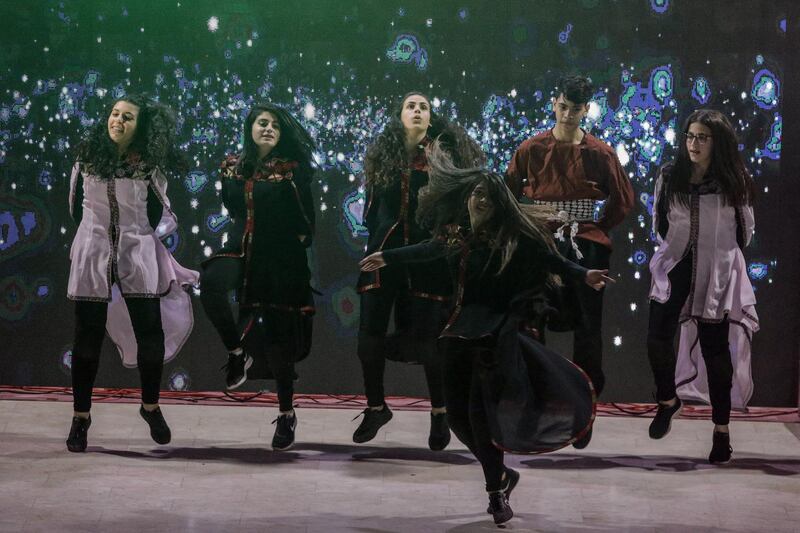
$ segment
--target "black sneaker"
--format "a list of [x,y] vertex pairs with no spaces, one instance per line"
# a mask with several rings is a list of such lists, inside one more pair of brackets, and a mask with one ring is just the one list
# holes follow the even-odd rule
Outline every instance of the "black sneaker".
[[74,416],[72,419],[72,423],[66,443],[68,450],[72,452],[84,452],[87,447],[87,438],[88,430],[91,424],[91,417],[86,418]]
[[434,451],[439,451],[444,449],[449,443],[451,439],[451,435],[447,419],[446,413],[431,413],[431,422],[428,443],[430,449]]
[[275,431],[272,442],[272,449],[276,451],[282,451],[290,449],[293,445],[295,440],[295,429],[297,425],[297,419],[295,415],[280,414],[272,423],[276,425]]
[[510,501],[510,495],[518,483],[521,475],[517,471],[507,467],[505,467],[506,479],[506,486],[502,490],[504,494],[507,501]]
[[393,416],[392,412],[385,403],[382,410],[377,410],[369,408],[364,409],[362,413],[364,417],[359,426],[353,434],[353,441],[356,443],[363,443],[372,440],[376,435],[379,429],[391,420]]
[[513,516],[513,511],[510,506],[504,490],[489,492],[489,505],[487,512],[492,515],[495,524],[499,525],[509,521]]
[[171,431],[165,420],[159,406],[153,411],[146,411],[143,406],[140,406],[140,410],[139,412],[142,417],[149,425],[151,437],[157,444],[168,444],[171,440]]
[[733,451],[730,445],[730,435],[726,433],[714,431],[713,436],[713,446],[708,459],[709,463],[717,465],[727,464],[731,459],[732,453]]
[[680,413],[682,407],[682,403],[680,399],[676,397],[676,402],[673,406],[669,407],[659,403],[657,412],[649,427],[649,436],[653,439],[660,439],[667,435],[671,428],[672,419]]
[[578,439],[572,444],[573,448],[578,449],[582,449],[586,448],[589,444],[591,440],[593,431],[593,425],[588,430],[582,437]]
[[229,353],[227,363],[220,368],[226,370],[226,386],[229,391],[237,388],[243,384],[247,379],[247,370],[253,365],[253,359],[243,350],[240,354]]

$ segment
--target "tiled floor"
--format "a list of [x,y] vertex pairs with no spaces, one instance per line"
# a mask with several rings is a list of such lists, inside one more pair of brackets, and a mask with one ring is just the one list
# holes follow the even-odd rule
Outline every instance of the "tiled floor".
[[[269,451],[275,409],[171,405],[163,407],[175,439],[169,446],[154,446],[134,404],[95,404],[88,454],[70,454],[63,445],[72,413],[68,402],[0,401],[0,531],[21,532],[97,531],[110,533],[179,531],[237,532],[463,532],[496,530],[487,513],[480,467],[455,439],[446,452],[431,452],[426,449],[428,414],[396,411],[393,421],[368,445],[354,445],[350,440],[358,410],[299,409],[298,443],[293,450],[281,453]],[[647,439],[647,418],[599,418],[591,445],[580,454],[571,448],[545,456],[508,456],[507,463],[522,471],[522,479],[511,500],[516,515],[506,528],[515,531],[800,531],[800,424],[733,422],[734,461],[725,467],[710,467],[705,460],[710,446],[711,422],[678,420],[665,441]]]

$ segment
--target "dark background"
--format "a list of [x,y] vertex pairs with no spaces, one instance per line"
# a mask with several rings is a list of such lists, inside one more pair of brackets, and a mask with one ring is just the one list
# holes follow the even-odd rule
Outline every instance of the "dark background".
[[[652,386],[645,350],[650,239],[648,203],[656,168],[674,153],[669,141],[688,112],[703,105],[724,111],[736,121],[744,153],[757,180],[756,237],[746,254],[757,296],[762,328],[753,342],[754,405],[797,406],[798,384],[798,181],[798,68],[797,9],[792,1],[631,0],[406,2],[106,1],[35,1],[0,3],[0,341],[0,385],[68,385],[73,305],[65,298],[69,247],[75,229],[66,212],[71,148],[87,125],[106,118],[106,107],[125,92],[147,91],[174,107],[180,118],[180,139],[196,166],[188,179],[175,179],[169,194],[182,226],[172,242],[179,262],[194,269],[226,231],[215,188],[218,163],[241,142],[241,120],[255,98],[283,104],[303,120],[318,142],[318,235],[311,260],[319,296],[313,353],[300,367],[299,393],[362,393],[360,369],[355,353],[358,300],[353,288],[364,238],[359,224],[362,153],[386,122],[385,113],[407,90],[425,90],[435,100],[436,110],[470,129],[501,172],[519,142],[552,124],[548,98],[560,73],[585,73],[598,88],[594,117],[585,126],[619,150],[639,198],[632,214],[615,230],[612,269],[619,282],[605,294],[606,401],[650,401]],[[164,386],[175,389],[220,390],[225,351],[196,299],[194,332],[177,359],[166,367]],[[389,364],[386,378],[388,394],[426,396],[421,368]],[[108,341],[97,384],[105,387],[138,386],[137,373],[123,369]],[[571,353],[569,336],[553,335],[550,342],[564,353]],[[247,383],[245,391],[272,386],[271,382]]]

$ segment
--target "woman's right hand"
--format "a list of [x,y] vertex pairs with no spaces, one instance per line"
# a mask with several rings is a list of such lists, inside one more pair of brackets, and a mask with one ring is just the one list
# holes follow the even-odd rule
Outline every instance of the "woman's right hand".
[[360,261],[359,265],[362,271],[369,272],[374,271],[386,266],[386,262],[383,258],[383,254],[379,251],[369,255]]

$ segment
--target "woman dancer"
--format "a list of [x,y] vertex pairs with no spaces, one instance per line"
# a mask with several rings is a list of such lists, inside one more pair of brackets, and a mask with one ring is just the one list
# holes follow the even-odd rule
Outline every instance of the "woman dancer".
[[[648,354],[657,389],[658,410],[649,428],[650,438],[661,439],[670,431],[672,419],[681,411],[682,399],[700,400],[711,404],[714,428],[709,463],[726,464],[732,456],[728,423],[731,407],[744,407],[751,397],[753,385],[750,370],[750,339],[759,326],[755,308],[755,296],[749,280],[742,250],[750,241],[754,227],[753,208],[754,185],[740,154],[734,129],[727,117],[717,111],[701,109],[691,113],[684,126],[682,140],[674,162],[665,166],[657,179],[653,212],[653,228],[659,245],[650,262],[651,281],[648,339]],[[673,342],[679,323],[681,327],[679,354],[676,358]]]
[[504,450],[531,453],[550,451],[574,442],[589,431],[595,408],[591,382],[577,366],[538,343],[536,328],[522,331],[528,323],[543,325],[548,312],[544,290],[550,273],[558,273],[600,289],[609,281],[606,270],[589,270],[560,257],[546,228],[523,212],[500,175],[478,168],[457,169],[447,155],[436,147],[428,152],[430,184],[421,191],[417,218],[424,226],[434,228],[434,239],[416,245],[373,253],[360,262],[363,270],[370,271],[399,264],[411,264],[447,257],[456,283],[454,311],[440,336],[445,357],[445,388],[448,420],[457,437],[471,450],[483,467],[489,499],[488,511],[499,525],[514,516],[507,500],[519,479],[519,473],[503,465]]
[[[273,450],[287,450],[294,444],[297,421],[293,407],[294,364],[309,354],[314,310],[306,250],[312,243],[315,215],[311,194],[313,140],[302,126],[289,112],[274,104],[257,104],[250,109],[244,123],[244,147],[241,154],[228,156],[222,164],[222,197],[232,222],[227,243],[203,264],[201,283],[201,301],[228,352],[226,383],[228,389],[235,389],[245,382],[253,359],[245,349],[245,343],[255,352],[264,352],[269,371],[275,379],[280,410],[272,443]],[[228,294],[234,290],[239,292],[239,321],[235,321]]]
[[[386,358],[423,364],[431,402],[431,422],[428,443],[430,450],[443,450],[450,441],[442,384],[442,360],[436,348],[436,338],[443,325],[445,304],[450,294],[451,288],[446,263],[441,261],[428,265],[394,265],[380,272],[362,272],[358,282],[358,290],[361,294],[358,354],[361,363],[368,406],[363,412],[364,417],[353,436],[354,443],[363,443],[373,439],[379,429],[392,418],[392,413],[384,399],[384,374]],[[422,93],[412,91],[402,98],[400,107],[377,139],[367,150],[365,165],[367,195],[364,222],[369,231],[366,254],[417,243],[430,237],[430,233],[418,225],[415,220],[418,190],[428,182],[427,164],[424,149],[431,139],[439,138],[458,165],[472,166],[483,161],[484,157],[478,145],[470,139],[463,129],[448,122],[432,112],[430,99]],[[394,308],[395,332],[390,339],[386,338],[390,315]]]
[[97,122],[77,147],[77,161],[73,168],[70,189],[70,213],[79,225],[70,252],[71,265],[68,286],[68,298],[75,300],[76,326],[71,368],[75,414],[66,444],[71,452],[84,452],[87,446],[92,390],[98,367],[101,348],[106,331],[117,346],[125,365],[139,368],[142,388],[142,404],[139,412],[149,425],[152,439],[159,444],[170,443],[171,433],[159,407],[160,383],[164,361],[174,357],[190,333],[193,323],[190,297],[180,286],[196,284],[198,274],[179,265],[159,239],[175,231],[177,221],[166,195],[168,172],[185,169],[183,159],[175,144],[175,120],[169,109],[139,95],[130,95],[115,101],[106,121]]

